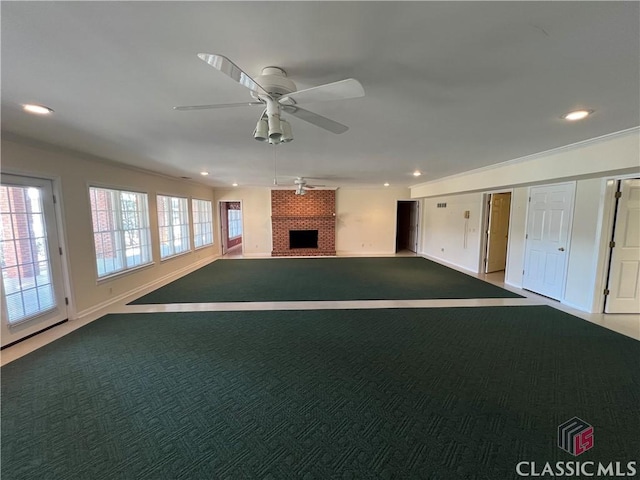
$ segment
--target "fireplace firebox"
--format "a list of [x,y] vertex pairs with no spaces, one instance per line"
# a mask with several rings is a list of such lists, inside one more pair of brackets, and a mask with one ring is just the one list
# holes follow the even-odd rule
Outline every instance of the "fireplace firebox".
[[289,230],[289,249],[310,248],[318,248],[318,230]]

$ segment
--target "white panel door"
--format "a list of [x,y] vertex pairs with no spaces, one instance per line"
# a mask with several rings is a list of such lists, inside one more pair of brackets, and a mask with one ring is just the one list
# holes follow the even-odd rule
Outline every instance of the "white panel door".
[[525,252],[525,262],[523,278],[523,288],[557,300],[561,299],[563,295],[569,251],[569,239],[575,192],[575,183],[558,184],[530,188],[530,195]]
[[618,201],[614,237],[615,246],[612,250],[609,278],[609,294],[606,300],[605,313],[624,313],[635,314],[640,313],[640,179],[630,179],[621,181],[621,196]]
[[2,318],[0,330],[2,337],[2,347],[66,319],[67,315],[59,238],[57,233],[52,186],[49,180],[7,175],[3,174],[0,189],[0,254],[2,277],[0,284],[2,303]]

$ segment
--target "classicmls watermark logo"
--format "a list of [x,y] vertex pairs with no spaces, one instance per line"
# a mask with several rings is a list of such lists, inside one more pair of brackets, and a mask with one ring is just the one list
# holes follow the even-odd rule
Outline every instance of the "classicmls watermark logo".
[[574,456],[580,455],[590,449],[594,446],[594,431],[593,427],[584,421],[577,417],[572,418],[558,427],[558,446],[569,453]]
[[[624,463],[619,461],[605,463],[590,461],[570,461],[546,462],[542,465],[532,461],[522,461],[517,464],[515,469],[517,474],[524,477],[542,477],[546,478],[561,477],[633,477],[637,474],[636,460]],[[579,456],[594,447],[594,427],[578,417],[574,417],[558,426],[557,439],[558,447],[575,457]]]

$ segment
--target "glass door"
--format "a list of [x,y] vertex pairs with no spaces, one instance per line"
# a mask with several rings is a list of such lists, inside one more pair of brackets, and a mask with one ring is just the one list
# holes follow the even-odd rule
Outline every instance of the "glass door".
[[2,303],[2,320],[0,330],[3,346],[7,345],[66,319],[67,313],[60,248],[56,222],[52,182],[48,180],[2,174],[0,192],[0,260],[2,279],[0,286]]

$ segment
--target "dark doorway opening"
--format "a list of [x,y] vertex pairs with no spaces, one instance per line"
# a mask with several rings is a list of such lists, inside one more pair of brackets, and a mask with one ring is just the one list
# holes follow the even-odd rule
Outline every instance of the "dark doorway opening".
[[397,201],[397,208],[396,243],[396,253],[404,251],[417,252],[418,212],[418,201]]
[[303,248],[318,248],[318,230],[290,230],[289,233],[290,246],[289,247],[290,249]]

